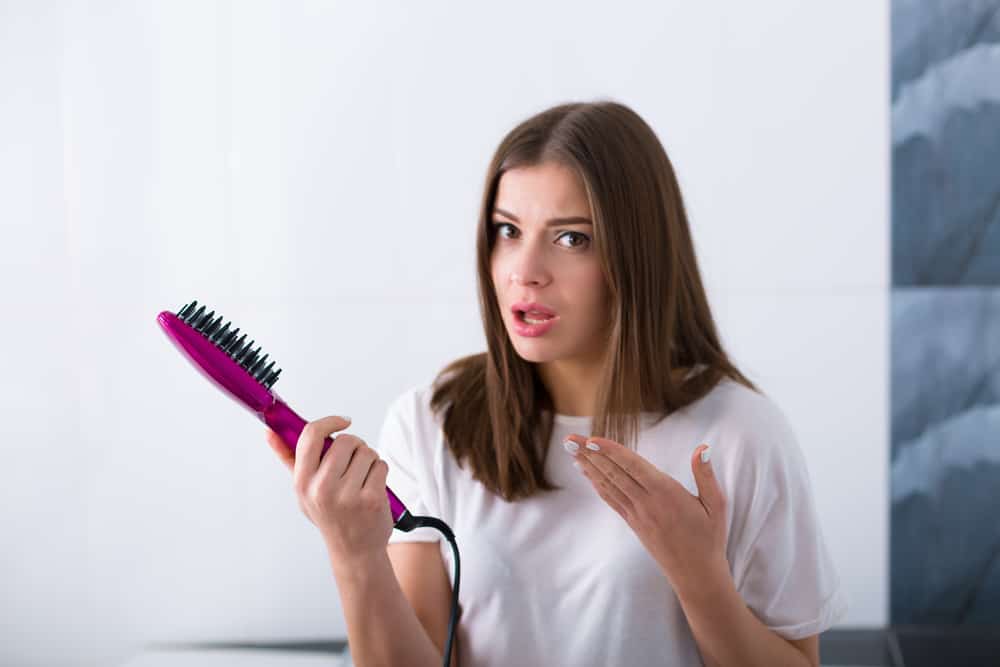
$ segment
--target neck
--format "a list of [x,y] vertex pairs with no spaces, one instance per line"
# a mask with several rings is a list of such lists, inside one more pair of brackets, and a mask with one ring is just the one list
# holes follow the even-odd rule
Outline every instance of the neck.
[[586,364],[565,360],[538,363],[538,371],[542,382],[552,399],[555,413],[571,416],[593,416],[595,411],[597,388],[602,368],[597,364]]
[[[555,413],[563,415],[593,417],[596,412],[596,397],[602,369],[599,363],[584,364],[579,362],[564,360],[539,363],[537,367],[542,382],[552,399]],[[681,383],[690,369],[686,368],[676,368],[671,371],[674,383]]]

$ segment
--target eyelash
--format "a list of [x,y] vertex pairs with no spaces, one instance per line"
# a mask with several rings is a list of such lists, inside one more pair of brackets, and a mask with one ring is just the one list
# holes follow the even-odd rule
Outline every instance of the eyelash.
[[[591,238],[587,235],[581,232],[571,231],[565,231],[556,239],[561,238],[565,235],[573,235],[581,237],[585,240],[588,245],[591,241]],[[504,222],[492,222],[494,229],[498,231],[499,234],[499,228],[506,226],[516,229],[516,228],[513,224]],[[581,249],[587,246],[583,245],[584,246],[563,246],[573,250]],[[500,237],[504,239],[508,237]]]

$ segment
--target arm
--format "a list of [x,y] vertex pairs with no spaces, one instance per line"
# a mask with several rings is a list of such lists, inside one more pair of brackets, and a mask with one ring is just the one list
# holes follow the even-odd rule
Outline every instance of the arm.
[[[401,588],[424,628],[439,651],[438,665],[442,664],[451,611],[453,587],[438,542],[410,542],[389,544],[387,551]],[[451,660],[451,667],[458,667],[458,632],[460,618],[456,622],[456,634],[453,640]]]
[[[355,665],[364,666],[422,665],[428,667],[437,667],[442,664],[444,640],[442,635],[440,648],[433,643],[401,588],[387,553],[382,557],[352,564],[332,562],[333,568],[345,615],[351,654]],[[453,646],[453,666],[457,652]],[[444,609],[446,625],[448,608]]]
[[[384,489],[387,467],[361,440],[349,434],[339,434],[337,449],[332,449],[318,466],[327,468],[321,475],[315,473],[321,440],[333,427],[341,428],[349,422],[338,416],[306,424],[295,456],[274,431],[266,430],[267,441],[288,469],[296,475],[296,493],[304,514],[322,530],[345,615],[352,658],[356,665],[373,666],[417,665],[435,667],[442,664],[452,590],[437,544],[410,544],[386,545],[393,528]],[[366,490],[356,491],[346,504],[329,484],[330,479],[344,480],[354,461],[360,462],[347,481],[361,487],[356,477],[363,471],[376,470],[366,476],[371,494],[363,504],[357,498]],[[358,538],[351,534],[349,517],[355,519],[354,531],[371,540],[370,548],[346,549],[333,547]],[[346,472],[338,477],[331,464],[349,460]],[[331,516],[331,508],[341,504],[347,505],[346,517]],[[451,667],[457,664],[457,649],[453,644]],[[364,554],[357,556],[337,556],[345,553]],[[440,639],[433,643],[428,634]]]
[[703,659],[707,667],[749,666],[786,667],[819,667],[818,635],[796,640],[787,640],[765,626],[746,605],[733,584],[732,579],[727,570],[705,580],[698,588],[677,594]]

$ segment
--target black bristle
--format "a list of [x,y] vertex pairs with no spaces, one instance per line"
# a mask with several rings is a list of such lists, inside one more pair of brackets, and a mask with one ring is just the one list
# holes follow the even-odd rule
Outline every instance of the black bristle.
[[260,359],[247,368],[248,372],[256,376],[257,371],[259,370],[267,359],[269,355],[265,353]]
[[197,311],[188,314],[188,316],[185,320],[186,323],[191,324],[196,321],[200,318],[205,309],[205,305],[201,305]]
[[245,333],[237,340],[232,342],[224,348],[224,351],[232,357],[235,357],[236,351],[240,349],[244,340],[247,338]]
[[214,311],[206,312],[204,305],[192,316],[191,325],[200,330],[202,324],[210,317],[214,315]]
[[252,351],[241,363],[242,366],[249,371],[251,367],[255,364],[261,349],[259,345],[257,349]]
[[208,313],[202,316],[194,325],[199,332],[203,333],[208,324],[215,315],[215,311],[213,310]]
[[228,332],[231,322],[227,322],[224,326],[219,329],[210,336],[210,339],[214,344],[219,345],[222,339],[225,337]]
[[243,350],[238,354],[233,357],[237,362],[245,366],[246,359],[249,359],[252,354],[252,348],[256,340],[251,340],[251,342],[245,346]]
[[[265,377],[261,380],[261,384],[266,387],[270,387],[273,382],[277,377],[278,372],[274,372],[270,373]],[[274,362],[272,360],[271,364],[272,366]]]
[[220,314],[216,319],[214,309],[205,314],[206,305],[199,305],[197,301],[192,301],[177,311],[177,317],[200,333],[231,358],[238,363],[259,383],[267,389],[271,389],[282,369],[271,370],[275,364],[274,359],[265,367],[269,354],[260,355],[262,348],[253,349],[256,340],[245,343],[248,334],[244,333],[237,338],[240,331],[238,327],[230,331],[232,322],[228,321],[221,327],[224,317]]
[[236,328],[228,333],[217,342],[219,347],[225,350],[235,338],[239,332],[239,328]]
[[267,367],[260,371],[256,375],[257,379],[262,382],[270,375],[270,372],[274,365],[276,361],[272,360]]
[[202,333],[210,339],[216,331],[220,325],[223,319],[221,315],[216,319],[211,321],[207,324]]

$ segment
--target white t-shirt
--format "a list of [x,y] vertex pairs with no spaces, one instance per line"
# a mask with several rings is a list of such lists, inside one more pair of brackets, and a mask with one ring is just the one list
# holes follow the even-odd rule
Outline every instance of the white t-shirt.
[[[668,580],[627,523],[599,495],[560,444],[569,433],[590,435],[591,417],[557,415],[545,465],[547,478],[562,488],[510,504],[484,487],[465,469],[459,468],[444,441],[440,420],[430,411],[430,384],[409,388],[389,406],[376,449],[389,466],[387,484],[413,514],[438,516],[454,530],[461,557],[460,603],[462,610],[456,637],[461,667],[558,665],[673,665],[678,667],[703,664],[682,608]],[[806,462],[784,415],[771,400],[727,378],[698,401],[651,426],[652,414],[644,414],[637,452],[697,496],[690,459],[700,443],[711,445],[713,468],[729,503],[727,557],[737,592],[768,628],[791,640],[826,631],[847,612],[847,601],[818,525]],[[394,530],[388,542],[438,541],[451,578],[453,570],[451,547],[435,529],[420,528],[408,533]]]

